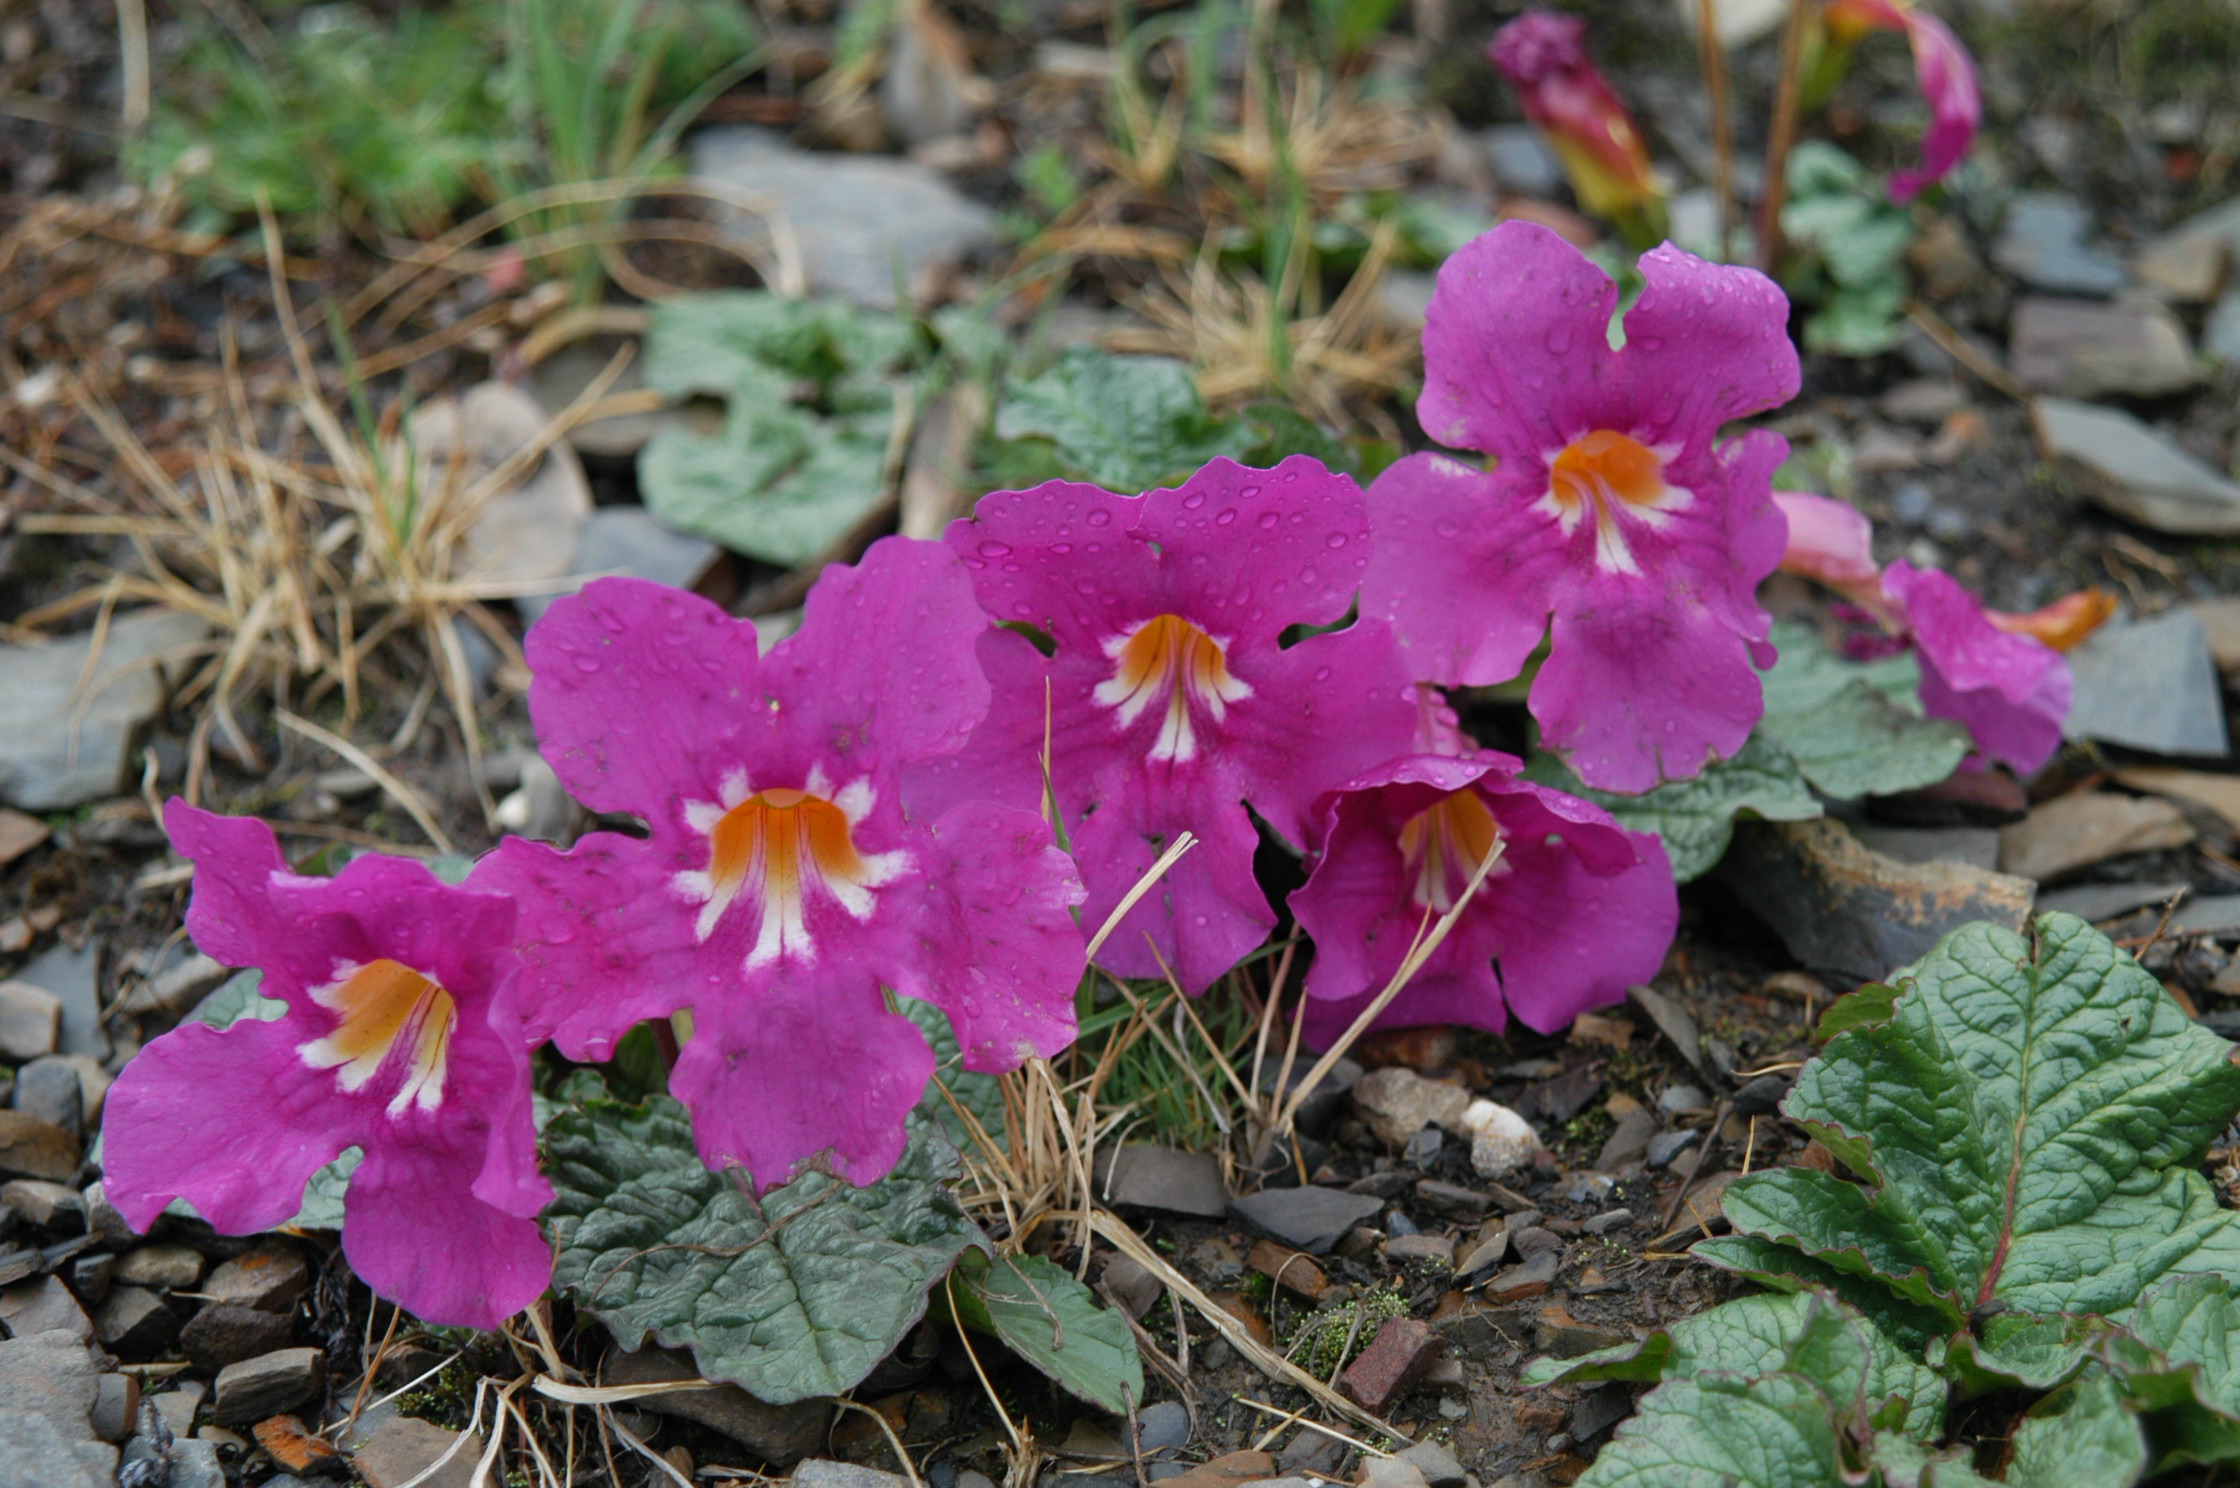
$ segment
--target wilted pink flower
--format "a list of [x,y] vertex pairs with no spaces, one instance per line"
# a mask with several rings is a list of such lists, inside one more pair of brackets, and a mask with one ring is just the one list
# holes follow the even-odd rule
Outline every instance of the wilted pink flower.
[[1816,494],[1775,491],[1772,496],[1787,522],[1787,543],[1779,568],[1812,579],[1840,593],[1874,615],[1887,615],[1889,606],[1881,591],[1881,572],[1872,555],[1872,525],[1867,517],[1849,504]]
[[2043,766],[2059,747],[2072,693],[2070,669],[2060,655],[2037,639],[1997,628],[1981,604],[1948,575],[1936,570],[1919,570],[1900,560],[1884,569],[1881,587],[1893,606],[1896,624],[1912,639],[1921,668],[1920,696],[1924,713],[1962,722],[1983,754],[2027,776]]
[[1266,471],[1216,459],[1178,488],[1129,497],[1066,481],[983,497],[973,518],[952,525],[947,540],[969,567],[980,603],[997,622],[1035,627],[1055,645],[1049,658],[1012,630],[991,631],[980,648],[996,693],[986,724],[968,752],[942,764],[935,789],[1024,801],[1039,800],[1047,723],[1050,785],[1088,892],[1083,921],[1100,927],[1165,846],[1186,829],[1201,839],[1128,914],[1102,948],[1099,962],[1120,976],[1161,977],[1167,968],[1194,995],[1262,942],[1276,921],[1251,870],[1258,837],[1246,804],[1284,840],[1304,846],[1316,797],[1366,767],[1407,750],[1417,715],[1415,693],[1388,628],[1375,620],[1282,645],[1287,627],[1335,625],[1350,609],[1370,542],[1359,487],[1303,456]]
[[1713,265],[1666,245],[1640,258],[1647,286],[1624,320],[1625,348],[1613,351],[1608,338],[1617,287],[1579,252],[1544,227],[1510,221],[1475,240],[1441,267],[1424,334],[1427,375],[1418,418],[1433,440],[1498,457],[1490,472],[1440,454],[1417,454],[1388,467],[1369,492],[1375,547],[1363,582],[1362,613],[1391,619],[1417,676],[1448,684],[1491,684],[1515,677],[1547,633],[1551,650],[1528,695],[1544,739],[1589,786],[1633,793],[1690,774],[1740,748],[1763,709],[1756,667],[1771,665],[1770,622],[1754,591],[1781,559],[1786,524],[1770,497],[1770,475],[1787,451],[1782,437],[1762,429],[1719,443],[1722,423],[1783,404],[1799,387],[1798,356],[1786,333],[1787,302],[1771,281],[1751,270]]
[[1527,118],[1541,131],[1565,168],[1581,206],[1604,219],[1630,227],[1639,225],[1650,243],[1663,234],[1664,194],[1633,118],[1586,53],[1583,18],[1549,11],[1527,11],[1501,28],[1488,46],[1488,57],[1514,87]]
[[1981,103],[1975,71],[1969,53],[1941,20],[1909,0],[1829,0],[1824,13],[1828,28],[1839,44],[1847,44],[1870,29],[1904,32],[1913,53],[1919,85],[1932,117],[1922,140],[1922,161],[1920,170],[1893,172],[1889,188],[1892,200],[1902,205],[1948,174],[1965,155],[1981,122]]
[[648,836],[592,833],[566,854],[515,838],[501,844],[490,870],[522,899],[526,1022],[575,1059],[604,1059],[634,1023],[689,1008],[693,1027],[670,1076],[670,1089],[692,1112],[699,1152],[712,1167],[742,1167],[767,1189],[828,1148],[838,1173],[861,1185],[886,1174],[905,1146],[904,1119],[933,1071],[933,1057],[911,1021],[889,1010],[882,988],[937,1004],[954,1023],[967,1069],[996,1072],[1063,1048],[1075,1032],[1072,997],[1084,965],[1081,936],[1069,913],[1081,889],[1039,816],[970,800],[931,820],[900,789],[903,769],[958,748],[987,709],[989,690],[972,648],[986,624],[958,563],[940,544],[885,539],[854,568],[829,568],[810,593],[800,632],[760,656],[754,627],[679,589],[632,580],[598,580],[553,607],[528,636],[531,711],[544,753],[574,795],[593,810],[638,816]]
[[219,1232],[248,1235],[286,1222],[314,1171],[354,1146],[364,1153],[348,1184],[341,1244],[355,1272],[376,1291],[431,1323],[492,1328],[537,1298],[549,1281],[552,1257],[534,1219],[552,1192],[537,1172],[527,1040],[516,1019],[515,903],[503,894],[445,885],[418,862],[361,856],[329,880],[292,874],[263,822],[212,815],[173,799],[164,816],[175,847],[197,865],[186,925],[203,952],[225,964],[262,969],[261,992],[288,1007],[275,1021],[244,1018],[225,1030],[191,1022],[157,1039],[126,1065],[106,1103],[104,1188],[127,1222],[145,1231],[172,1200],[184,1198]]
[[1455,905],[1489,852],[1499,845],[1502,855],[1447,937],[1376,1021],[1381,1028],[1455,1022],[1501,1033],[1512,1013],[1529,1027],[1551,1033],[1588,1008],[1621,1002],[1627,986],[1654,976],[1671,941],[1679,917],[1676,890],[1666,853],[1655,835],[1625,831],[1601,808],[1519,778],[1514,757],[1484,751],[1468,758],[1416,755],[1390,761],[1349,782],[1322,802],[1325,830],[1308,881],[1289,901],[1316,950],[1307,981],[1306,1037],[1327,1047],[1391,979],[1420,933]]

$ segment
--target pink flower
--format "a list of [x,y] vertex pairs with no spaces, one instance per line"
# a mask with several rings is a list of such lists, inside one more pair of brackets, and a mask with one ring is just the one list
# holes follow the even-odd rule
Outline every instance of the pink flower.
[[1946,573],[1917,569],[1900,560],[1884,569],[1881,588],[1893,606],[1897,625],[1912,639],[1921,666],[1921,704],[1927,716],[1951,718],[1965,725],[1982,753],[2026,776],[2041,768],[2059,748],[2073,687],[2068,666],[2059,654],[2036,638],[1999,629],[1981,604]]
[[1497,457],[1490,472],[1437,453],[1408,456],[1378,477],[1368,497],[1376,546],[1363,582],[1362,613],[1391,619],[1417,676],[1447,684],[1487,685],[1516,677],[1546,633],[1552,644],[1528,697],[1545,739],[1589,786],[1633,793],[1693,773],[1740,748],[1763,709],[1756,668],[1771,665],[1770,622],[1754,591],[1781,558],[1786,524],[1770,499],[1770,478],[1787,442],[1762,429],[1719,443],[1722,423],[1783,404],[1799,387],[1798,356],[1786,333],[1787,302],[1771,281],[1750,270],[1711,265],[1666,245],[1640,258],[1647,287],[1625,319],[1622,351],[1607,340],[1617,287],[1573,247],[1538,225],[1509,221],[1457,252],[1440,270],[1424,336],[1427,376],[1417,415],[1433,440]]
[[1514,87],[1528,119],[1541,131],[1564,165],[1582,208],[1609,221],[1654,223],[1648,242],[1661,236],[1665,196],[1631,115],[1589,57],[1584,44],[1585,21],[1580,17],[1546,11],[1527,11],[1501,28],[1488,46],[1488,57]]
[[1677,893],[1665,851],[1655,835],[1627,832],[1597,806],[1518,778],[1515,758],[1486,751],[1466,760],[1419,754],[1388,762],[1347,783],[1322,803],[1325,831],[1308,880],[1289,902],[1316,949],[1308,979],[1305,1035],[1326,1048],[1395,974],[1417,936],[1455,904],[1488,852],[1500,843],[1502,855],[1443,943],[1375,1022],[1380,1028],[1456,1022],[1500,1033],[1512,1013],[1533,1029],[1552,1033],[1586,1009],[1623,1001],[1626,987],[1655,975],[1677,927]]
[[1889,189],[1892,200],[1902,205],[1948,174],[1966,154],[1981,121],[1981,102],[1973,64],[1968,52],[1944,23],[1909,0],[1830,0],[1825,12],[1826,24],[1839,43],[1847,44],[1868,30],[1901,31],[1906,35],[1914,57],[1918,82],[1932,118],[1922,141],[1921,169],[1893,173]]
[[1216,459],[1179,488],[1129,497],[1065,481],[982,498],[974,518],[952,525],[947,540],[971,571],[978,600],[998,623],[1036,627],[1055,646],[1048,658],[1013,630],[992,630],[980,644],[996,698],[974,747],[934,773],[928,788],[1029,802],[1040,799],[1046,724],[1051,788],[1088,891],[1083,922],[1098,928],[1168,844],[1186,829],[1201,839],[1127,915],[1099,953],[1101,964],[1122,977],[1162,977],[1166,968],[1195,995],[1263,941],[1276,920],[1252,874],[1258,836],[1246,805],[1287,842],[1305,844],[1316,797],[1366,767],[1408,749],[1417,716],[1416,696],[1388,627],[1372,621],[1282,645],[1288,626],[1332,626],[1348,613],[1368,554],[1369,536],[1359,487],[1303,456],[1266,471]]
[[671,1074],[671,1090],[692,1112],[699,1151],[712,1168],[742,1167],[766,1190],[827,1149],[839,1174],[860,1185],[886,1174],[905,1146],[904,1119],[934,1068],[918,1029],[888,1007],[882,988],[937,1004],[955,1025],[967,1069],[996,1072],[1062,1048],[1074,1035],[1073,997],[1085,960],[1070,910],[1081,897],[1072,869],[1033,813],[967,799],[933,820],[902,792],[902,770],[959,748],[987,708],[990,691],[972,650],[985,624],[960,565],[938,544],[891,539],[875,544],[856,568],[829,568],[810,594],[800,632],[759,656],[755,627],[690,594],[647,582],[602,579],[554,605],[528,637],[532,714],[545,754],[573,794],[593,810],[640,817],[648,834],[590,833],[569,853],[511,838],[493,855],[492,877],[513,886],[523,903],[526,1023],[575,1059],[602,1059],[633,1024],[689,1008],[693,1026]]
[[128,1222],[144,1232],[172,1200],[184,1198],[221,1233],[266,1231],[294,1215],[311,1174],[352,1146],[364,1154],[348,1185],[342,1243],[353,1269],[376,1291],[432,1323],[492,1328],[539,1297],[550,1279],[551,1255],[534,1219],[552,1192],[537,1172],[527,1040],[515,1016],[514,901],[475,884],[447,887],[419,863],[379,856],[357,858],[330,880],[291,874],[268,827],[257,820],[216,816],[173,799],[164,820],[175,846],[197,865],[187,924],[199,948],[220,962],[262,969],[261,992],[288,1005],[274,1022],[245,1018],[224,1031],[191,1022],[154,1041],[125,1067],[106,1103],[105,1189]]

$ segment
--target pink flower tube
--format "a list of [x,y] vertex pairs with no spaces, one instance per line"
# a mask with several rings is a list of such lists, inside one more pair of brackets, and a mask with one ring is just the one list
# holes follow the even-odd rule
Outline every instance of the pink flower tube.
[[1591,213],[1617,223],[1653,216],[1660,236],[1664,196],[1633,118],[1588,55],[1584,44],[1585,22],[1581,17],[1546,11],[1527,11],[1501,28],[1488,46],[1488,57],[1514,87],[1527,118],[1540,130],[1565,167],[1581,206]]
[[174,799],[164,814],[174,845],[197,865],[187,926],[203,952],[227,964],[262,969],[261,993],[287,1004],[278,1020],[243,1019],[223,1031],[192,1022],[156,1039],[122,1070],[104,1115],[106,1193],[128,1222],[144,1232],[172,1200],[184,1198],[220,1233],[251,1234],[277,1227],[296,1213],[310,1175],[352,1146],[364,1152],[348,1186],[341,1243],[354,1271],[376,1291],[431,1323],[493,1328],[544,1292],[552,1259],[534,1218],[552,1193],[537,1169],[527,1039],[516,1018],[515,902],[477,882],[447,887],[419,863],[379,856],[357,858],[330,880],[293,875],[263,822],[212,815]]
[[1439,454],[1414,454],[1386,469],[1369,491],[1375,548],[1363,580],[1362,613],[1391,620],[1417,677],[1445,684],[1486,685],[1516,677],[1545,635],[1551,644],[1527,699],[1544,739],[1589,786],[1632,793],[1692,774],[1739,749],[1763,711],[1757,669],[1771,664],[1770,621],[1754,591],[1781,559],[1786,527],[1769,489],[1787,441],[1763,429],[1721,441],[1722,424],[1787,402],[1800,383],[1782,292],[1755,271],[1710,264],[1666,245],[1640,258],[1646,288],[1625,318],[1623,350],[1609,345],[1617,286],[1581,254],[1545,227],[1510,221],[1481,236],[1442,266],[1425,328],[1426,384],[1417,409],[1424,431],[1440,443],[1496,457],[1491,470]]
[[753,626],[694,596],[659,584],[606,578],[555,604],[528,636],[532,717],[547,758],[576,797],[596,811],[636,815],[648,834],[590,833],[569,852],[510,838],[492,856],[489,875],[521,898],[525,1023],[574,1059],[604,1059],[633,1024],[689,1009],[693,1026],[671,1074],[670,1089],[691,1111],[700,1154],[712,1168],[742,1167],[765,1190],[826,1153],[837,1173],[860,1185],[889,1172],[905,1147],[905,1118],[935,1067],[918,1029],[888,1007],[883,989],[937,1004],[954,1024],[967,1069],[1000,1072],[1069,1043],[1084,948],[1070,911],[1082,895],[1073,871],[1033,812],[966,799],[933,816],[903,791],[903,770],[959,748],[988,708],[990,690],[972,649],[985,624],[960,565],[940,544],[885,539],[854,568],[829,568],[810,594],[800,632],[761,655]]

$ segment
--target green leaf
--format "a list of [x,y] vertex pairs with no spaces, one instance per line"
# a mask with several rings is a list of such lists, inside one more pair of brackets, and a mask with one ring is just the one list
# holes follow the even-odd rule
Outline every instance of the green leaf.
[[1785,1371],[1803,1376],[1862,1426],[1890,1414],[1912,1435],[1929,1440],[1942,1430],[1947,1386],[1936,1372],[1921,1365],[1873,1323],[1826,1292],[1814,1290],[1791,1295],[1759,1295],[1740,1298],[1660,1328],[1641,1341],[1567,1360],[1541,1359],[1528,1366],[1524,1378],[1527,1385],[1574,1384],[1605,1380],[1649,1381],[1719,1372],[1752,1378]]
[[2240,1296],[2226,1277],[2197,1274],[2168,1280],[2143,1296],[2126,1320],[2126,1334],[2112,1340],[2106,1352],[2134,1406],[2151,1412],[2147,1424],[2158,1471],[2182,1462],[2208,1463],[2240,1459]]
[[1830,797],[1844,799],[1909,790],[1946,780],[1973,746],[1967,731],[1955,721],[1922,717],[1917,704],[1918,666],[1909,656],[1864,666],[1832,655],[1808,626],[1785,621],[1773,627],[1780,660],[1764,678],[1765,714],[1760,731],[1785,748],[1810,784]]
[[1731,841],[1734,819],[1745,813],[1771,820],[1801,820],[1820,816],[1823,810],[1795,764],[1780,747],[1754,734],[1731,759],[1715,763],[1691,779],[1668,783],[1640,796],[1626,796],[1587,789],[1552,755],[1535,756],[1526,770],[1527,777],[1601,805],[1630,830],[1654,832],[1663,840],[1677,880],[1686,883],[1713,868]]
[[2034,1406],[2012,1437],[2012,1460],[2001,1480],[2012,1488],[2128,1488],[2142,1477],[2147,1465],[2147,1444],[2139,1420],[2126,1408],[2118,1384],[2103,1370],[2094,1369]]
[[1144,1378],[1135,1340],[1123,1316],[1098,1305],[1086,1285],[1040,1256],[1002,1257],[986,1268],[967,1262],[956,1271],[952,1294],[958,1317],[969,1327],[992,1335],[1070,1393],[1108,1412],[1123,1413],[1144,1403]]
[[544,1216],[556,1243],[555,1283],[602,1320],[625,1349],[638,1348],[647,1336],[694,1353],[704,1377],[739,1384],[772,1405],[846,1391],[862,1379],[925,1313],[928,1293],[964,1251],[987,1243],[940,1183],[954,1161],[947,1144],[914,1120],[911,1143],[893,1174],[863,1189],[813,1172],[750,1202],[734,1173],[712,1173],[700,1163],[683,1106],[663,1096],[636,1108],[599,1100],[556,1116],[547,1128],[548,1170],[557,1194]]
[[829,550],[883,503],[888,426],[884,420],[823,420],[782,405],[751,413],[736,406],[722,431],[705,435],[674,426],[662,428],[641,452],[639,471],[647,508],[668,525],[776,564],[795,567]]
[[1577,1480],[1581,1488],[1824,1488],[1851,1480],[1845,1469],[1833,1413],[1825,1397],[1807,1378],[1782,1372],[1753,1380],[1716,1372],[1694,1380],[1671,1380],[1646,1394],[1636,1414],[1621,1425],[1588,1471]]
[[672,396],[711,395],[728,401],[724,424],[712,434],[670,424],[655,435],[639,455],[639,477],[647,507],[669,525],[774,563],[793,567],[825,553],[873,514],[885,499],[887,461],[899,383],[926,354],[920,331],[905,319],[826,300],[789,300],[762,291],[726,291],[681,297],[655,307],[647,336],[646,374],[649,385]]
[[1001,1086],[995,1076],[963,1069],[959,1042],[947,1015],[931,1002],[901,997],[899,1009],[920,1030],[935,1058],[935,1071],[915,1108],[920,1116],[936,1123],[960,1150],[967,1150],[976,1139],[955,1106],[963,1106],[1000,1151],[1004,1147],[1006,1130]]
[[1942,1314],[1899,1297],[1877,1279],[1847,1271],[1830,1262],[1753,1236],[1736,1234],[1706,1239],[1692,1248],[1691,1254],[1781,1292],[1826,1291],[1860,1314],[1909,1355],[1918,1355],[1951,1330]]
[[[1799,1076],[1784,1108],[1862,1181],[1794,1168],[1740,1178],[1724,1193],[1723,1211],[1739,1233],[1813,1256],[1827,1268],[1871,1278],[1957,1327],[1978,1311],[2118,1313],[2161,1278],[2179,1271],[2240,1269],[2240,1227],[2191,1164],[2240,1109],[2240,1070],[2229,1061],[2232,1047],[2189,1019],[2153,978],[2084,921],[2054,913],[2037,921],[2034,942],[1989,924],[1960,928],[1894,983],[1901,989],[1886,1022],[1860,1024],[1836,1036]],[[1698,1253],[1723,1262],[1734,1247],[1707,1243]]]
[[1208,414],[1188,367],[1168,358],[1114,355],[1076,346],[1040,375],[1013,385],[997,416],[997,435],[1006,440],[1038,438],[1051,440],[1063,465],[1089,481],[1115,491],[1133,493],[1175,484],[1215,456],[1243,456],[1260,439],[1255,430],[1234,421],[1216,421]]
[[287,1004],[279,999],[267,998],[260,993],[262,970],[251,968],[238,971],[225,982],[202,998],[183,1020],[206,1023],[221,1031],[244,1017],[273,1022],[286,1014]]

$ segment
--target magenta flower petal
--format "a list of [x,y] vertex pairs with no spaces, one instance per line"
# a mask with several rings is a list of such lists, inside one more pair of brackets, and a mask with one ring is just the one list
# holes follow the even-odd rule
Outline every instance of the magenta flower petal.
[[984,1068],[1009,1068],[1070,1038],[1082,940],[1067,911],[1079,891],[1039,820],[990,808],[958,825],[995,834],[982,845],[943,839],[923,802],[905,803],[904,770],[925,774],[972,734],[990,694],[976,651],[988,627],[962,568],[942,545],[892,539],[875,544],[858,567],[829,569],[812,592],[801,631],[758,658],[751,624],[660,586],[609,580],[555,605],[534,634],[531,706],[547,751],[566,757],[608,809],[636,814],[649,828],[644,840],[594,833],[566,855],[527,843],[502,846],[488,871],[523,900],[524,1023],[578,1057],[603,1057],[635,1022],[684,1009],[693,1015],[672,1087],[691,1109],[701,1153],[712,1163],[743,1167],[766,1189],[829,1149],[837,1171],[862,1184],[883,1174],[903,1149],[902,1118],[921,1090],[932,1058],[911,1023],[886,1013],[881,987],[924,995],[956,1015]]
[[1407,456],[1385,470],[1370,487],[1368,501],[1378,539],[1362,588],[1364,610],[1389,619],[1415,674],[1450,685],[1492,685],[1516,677],[1547,633],[1548,617],[1569,565],[1568,542],[1556,524],[1543,521],[1532,505],[1537,492],[1502,469],[1483,474],[1445,455],[1425,453]]
[[1022,997],[1017,989],[1078,980],[1084,967],[1082,938],[1069,913],[1084,895],[1070,858],[1055,848],[1047,825],[1033,813],[985,802],[967,802],[949,810],[934,825],[934,835],[947,857],[945,866],[930,876],[924,918],[914,939],[928,952],[893,967],[887,982],[896,992],[931,1002],[949,1015],[966,1069],[988,1073],[1015,1069],[1027,1058],[1053,1056],[1071,1042],[1077,1030],[1070,1008]]
[[1493,841],[1504,841],[1503,856],[1439,948],[1376,1022],[1379,1027],[1458,1022],[1500,1033],[1512,1013],[1534,1029],[1554,1031],[1588,1008],[1622,1001],[1626,985],[1655,975],[1677,924],[1677,894],[1663,849],[1652,835],[1626,833],[1603,810],[1517,778],[1505,757],[1463,761],[1420,755],[1390,762],[1360,777],[1327,800],[1328,831],[1307,884],[1292,896],[1292,909],[1317,950],[1307,982],[1306,1036],[1323,1046],[1343,1032],[1398,970],[1415,938],[1454,904]]
[[283,1224],[300,1210],[304,1188],[313,1174],[352,1144],[349,1135],[323,1112],[333,1082],[304,1066],[296,1050],[318,1036],[303,1020],[291,1017],[269,1022],[245,1019],[223,1032],[202,1023],[189,1023],[153,1041],[126,1065],[104,1103],[104,1182],[107,1195],[134,1230],[145,1232],[174,1199],[184,1199],[220,1233],[250,1235]]
[[695,1012],[693,1037],[684,1044],[670,1078],[671,1092],[691,1110],[698,1152],[712,1169],[744,1168],[760,1191],[773,1187],[827,1152],[836,1174],[863,1186],[891,1171],[906,1145],[905,1120],[935,1069],[933,1055],[913,1023],[889,1011],[876,985],[866,978],[770,981],[748,1002],[733,996]]
[[2027,776],[2043,766],[2059,748],[2071,697],[2071,677],[2064,658],[2035,638],[2001,630],[1991,622],[1981,604],[1948,575],[1936,570],[1918,570],[1901,560],[1884,570],[1882,586],[1913,640],[1921,668],[1921,702],[1927,715],[1954,719],[1966,726],[1981,752]]
[[[1377,549],[1363,581],[1362,613],[1391,619],[1419,675],[1438,683],[1504,682],[1525,664],[1553,616],[1550,658],[1532,700],[1553,747],[1579,751],[1570,764],[1590,786],[1630,792],[1697,772],[1712,754],[1737,748],[1761,712],[1753,669],[1771,665],[1770,618],[1756,603],[1756,586],[1780,561],[1786,528],[1769,490],[1786,443],[1764,430],[1721,445],[1720,425],[1788,400],[1800,376],[1780,291],[1758,273],[1704,263],[1667,246],[1641,258],[1647,288],[1625,319],[1623,350],[1608,344],[1616,286],[1546,228],[1510,221],[1475,241],[1442,267],[1426,327],[1427,382],[1418,413],[1429,434],[1495,456],[1496,468],[1483,476],[1434,456],[1402,461],[1380,476],[1369,496]],[[1621,652],[1634,676],[1685,679],[1696,691],[1677,722],[1620,687],[1595,687],[1591,672]]]
[[1905,11],[1905,29],[1914,57],[1919,82],[1932,119],[1922,141],[1922,161],[1919,170],[1893,172],[1890,184],[1891,199],[1901,205],[1942,179],[1965,157],[1981,122],[1981,100],[1972,60],[1962,44],[1939,18],[1913,6]]
[[[442,884],[422,864],[376,856],[356,859],[330,880],[286,873],[268,827],[214,817],[174,800],[164,814],[175,843],[198,867],[188,920],[230,959],[262,969],[261,992],[287,1005],[277,1021],[242,1020],[223,1032],[192,1024],[157,1039],[121,1073],[104,1117],[108,1192],[129,1221],[144,1226],[173,1198],[186,1197],[217,1229],[240,1234],[267,1228],[294,1213],[311,1171],[350,1146],[365,1154],[345,1201],[345,1245],[356,1268],[377,1290],[431,1322],[491,1327],[543,1290],[550,1260],[532,1220],[551,1192],[536,1170],[527,1045],[515,1011],[515,903],[503,894]],[[502,1252],[454,1246],[451,1236],[510,1235]]]
[[545,1187],[525,1210],[458,1200],[475,1182],[481,1156],[471,1145],[448,1144],[439,1139],[408,1147],[389,1145],[372,1148],[350,1177],[341,1245],[354,1270],[379,1296],[414,1299],[410,1308],[423,1319],[491,1330],[538,1299],[550,1282],[553,1255],[533,1216],[551,1194]]
[[1165,846],[1187,829],[1203,839],[1107,940],[1101,961],[1120,975],[1158,977],[1162,960],[1194,995],[1262,940],[1275,917],[1250,875],[1258,835],[1243,807],[1249,803],[1279,834],[1303,841],[1315,797],[1364,767],[1407,747],[1416,714],[1412,688],[1389,631],[1375,621],[1281,645],[1288,626],[1332,624],[1346,613],[1369,555],[1367,520],[1358,486],[1301,456],[1264,472],[1217,459],[1178,488],[1128,498],[1065,482],[985,497],[972,520],[953,525],[946,540],[967,566],[988,617],[1039,629],[1055,646],[1047,659],[1022,640],[999,637],[979,649],[995,689],[988,719],[951,769],[913,775],[932,800],[1040,801],[1040,757],[1047,742],[1052,787],[1086,888],[1084,926],[1096,930]]

